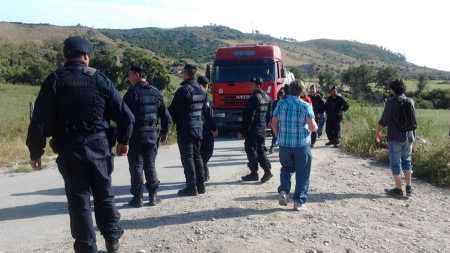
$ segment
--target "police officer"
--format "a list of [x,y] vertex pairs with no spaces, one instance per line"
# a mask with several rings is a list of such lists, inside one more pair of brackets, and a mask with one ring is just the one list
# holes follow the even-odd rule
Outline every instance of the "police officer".
[[349,109],[349,106],[345,99],[337,92],[337,87],[333,86],[330,92],[330,96],[328,97],[324,107],[325,109],[327,119],[326,120],[326,133],[329,140],[326,144],[328,146],[333,144],[335,148],[340,144],[341,132],[341,123],[343,119],[343,113]]
[[203,134],[203,113],[207,100],[206,92],[200,87],[195,78],[197,69],[194,65],[186,64],[183,70],[183,81],[175,94],[172,102],[168,109],[177,128],[177,140],[186,179],[186,187],[177,193],[181,196],[192,196],[205,193],[203,161],[201,155],[201,146]]
[[155,160],[157,152],[158,132],[157,126],[159,119],[161,122],[160,137],[161,143],[166,141],[171,122],[171,119],[164,103],[163,96],[159,90],[146,81],[143,67],[138,65],[132,65],[128,73],[128,80],[131,85],[124,97],[124,100],[135,116],[135,120],[134,130],[130,142],[130,149],[128,153],[129,168],[131,177],[131,192],[133,197],[128,204],[133,207],[140,208],[143,204],[143,192],[144,176],[145,174],[146,185],[149,195],[149,205],[154,206],[160,202],[157,196],[157,191],[160,182],[158,179],[155,166]]
[[[204,118],[203,133],[203,137],[201,149],[201,153],[203,162],[204,170],[205,182],[209,181],[210,177],[208,163],[213,154],[214,150],[214,137],[218,137],[218,130],[216,125],[213,119],[213,112],[209,98],[204,109]],[[209,81],[207,77],[203,76],[200,76],[196,79],[205,92],[207,92],[209,87]]]
[[271,119],[271,99],[261,88],[263,81],[261,78],[254,78],[251,80],[252,84],[253,93],[248,101],[243,113],[243,117],[242,134],[245,139],[245,149],[248,160],[248,166],[251,173],[241,178],[244,181],[259,181],[258,170],[258,162],[265,172],[261,180],[263,184],[272,178],[271,165],[267,157],[265,144],[266,128]]
[[124,232],[118,225],[120,215],[114,206],[111,185],[111,155],[108,141],[105,131],[109,128],[108,119],[112,119],[117,123],[118,143],[116,151],[118,155],[125,155],[128,151],[128,142],[132,132],[134,122],[134,118],[128,107],[124,103],[110,80],[96,69],[88,67],[92,46],[88,41],[80,37],[70,37],[64,41],[65,65],[48,76],[43,84],[35,103],[35,108],[29,128],[26,142],[30,152],[31,164],[34,169],[39,169],[46,142],[46,137],[52,137],[52,147],[58,155],[57,164],[65,183],[65,191],[67,195],[71,229],[75,241],[74,246],[75,252],[90,253],[97,252],[95,232],[91,215],[90,197],[92,192],[94,200],[96,223],[106,242],[107,252],[119,252],[119,239]]

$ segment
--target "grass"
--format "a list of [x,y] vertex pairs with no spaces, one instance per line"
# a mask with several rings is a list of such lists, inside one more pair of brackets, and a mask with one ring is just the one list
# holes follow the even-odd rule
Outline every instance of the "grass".
[[[449,167],[450,159],[450,143],[448,135],[450,124],[450,110],[417,110],[418,127],[417,132],[418,140],[414,147],[413,161],[414,165],[414,173],[416,177],[420,177],[439,185],[445,185],[450,186],[450,171]],[[343,146],[344,150],[351,153],[367,157],[373,157],[381,161],[388,162],[386,144],[377,144],[375,141],[375,130],[382,111],[381,107],[372,106],[356,103],[352,103],[350,111],[346,115],[346,119],[344,123]]]
[[2,119],[0,122],[0,155],[0,166],[4,166],[11,162],[26,160],[28,157],[28,151],[25,145],[26,132],[29,121],[29,103],[34,101],[40,87],[24,85],[13,85],[0,83],[0,114]]
[[[430,91],[436,89],[450,89],[450,81],[444,80],[429,80],[428,79],[427,84],[428,82],[426,90]],[[416,80],[406,80],[407,91],[412,92],[416,91],[417,89],[417,85],[418,81]]]

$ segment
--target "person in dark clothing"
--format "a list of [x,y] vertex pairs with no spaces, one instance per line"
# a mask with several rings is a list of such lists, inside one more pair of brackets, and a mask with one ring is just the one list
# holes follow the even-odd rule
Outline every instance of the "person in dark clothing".
[[241,178],[244,181],[259,181],[258,168],[258,162],[264,171],[264,176],[261,178],[261,182],[266,182],[272,178],[273,176],[271,172],[271,164],[267,157],[265,143],[266,129],[271,119],[272,110],[271,109],[271,98],[261,89],[262,79],[258,78],[252,79],[253,87],[253,92],[247,103],[243,113],[243,117],[242,134],[245,139],[245,149],[248,160],[248,166],[251,173]]
[[325,110],[327,118],[326,123],[326,131],[329,142],[326,143],[327,146],[332,145],[336,147],[340,144],[341,132],[341,123],[343,119],[343,113],[348,110],[349,106],[345,99],[338,93],[336,87],[332,87],[330,94],[325,104]]
[[[415,130],[417,125],[415,113],[414,101],[406,96],[405,93],[406,88],[404,82],[401,80],[394,80],[389,84],[394,96],[387,100],[376,132],[376,142],[381,143],[383,136],[382,129],[387,127],[387,139],[389,147],[389,159],[394,181],[395,187],[391,189],[385,189],[385,192],[389,195],[396,197],[403,197],[401,173],[403,170],[406,186],[405,185],[406,196],[412,196],[412,189],[411,182],[413,165],[412,164],[412,151],[416,136]],[[404,106],[409,106],[410,110],[409,111],[411,117],[404,117],[406,112]],[[405,129],[405,123],[408,128]]]
[[204,182],[205,182],[202,156],[201,155],[201,145],[203,136],[204,112],[207,101],[207,94],[199,85],[195,79],[197,68],[192,65],[188,64],[184,67],[183,76],[184,80],[176,92],[169,108],[169,111],[176,126],[177,132],[177,140],[186,179],[186,187],[177,193],[181,196],[194,196],[198,194],[204,194],[206,191]]
[[[155,162],[157,151],[158,137],[164,143],[167,139],[167,134],[170,128],[171,120],[169,113],[165,106],[162,93],[156,88],[147,82],[143,68],[138,65],[132,65],[128,73],[128,80],[131,85],[124,97],[125,102],[134,114],[136,120],[133,133],[130,140],[130,149],[128,155],[129,167],[131,178],[131,192],[133,197],[128,204],[133,207],[142,207],[143,203],[143,194],[144,176],[145,174],[146,185],[149,195],[149,201],[148,205],[153,206],[161,202],[157,197],[157,191],[160,182],[158,179],[155,166]],[[159,136],[157,127],[159,119],[161,122],[161,126]]]
[[91,207],[90,198],[92,193],[94,201],[96,223],[106,242],[107,253],[118,252],[119,248],[119,239],[122,235],[123,231],[119,224],[120,215],[114,204],[114,198],[111,187],[112,159],[110,144],[107,137],[106,130],[110,128],[109,119],[117,122],[117,155],[125,155],[128,151],[128,143],[131,136],[134,122],[133,115],[122,99],[112,83],[106,76],[95,69],[88,66],[92,47],[88,41],[80,37],[76,36],[67,38],[64,42],[65,65],[49,75],[42,85],[35,104],[26,142],[30,152],[31,166],[35,169],[40,169],[42,155],[43,155],[47,137],[52,137],[51,146],[58,155],[57,160],[58,168],[64,180],[70,218],[70,223],[72,235],[75,240],[74,245],[75,252],[86,253],[97,253],[95,230],[91,215]]
[[[326,119],[326,115],[324,111],[325,111],[325,101],[323,104],[323,111],[319,118],[318,119],[317,123],[318,123],[317,137],[320,138],[321,138],[323,133],[323,129],[325,125]],[[317,93],[320,97],[324,102],[324,96],[322,92],[318,91]]]
[[[283,99],[287,94],[286,89],[287,91],[287,86],[280,89],[280,90],[277,95],[277,100],[272,102],[272,114],[275,109],[279,101]],[[277,136],[275,135],[274,134],[272,130],[272,140],[271,145],[269,149],[269,153],[272,154],[273,152],[273,150],[277,144]]]
[[[317,91],[316,85],[312,85],[310,88],[310,97],[311,97],[314,114],[317,121],[320,122],[321,118],[323,121],[324,113],[324,109],[325,103],[322,98],[321,94]],[[312,132],[311,135],[311,147],[315,147],[314,146],[319,136],[319,132],[318,131],[316,132]]]
[[[204,112],[203,138],[202,143],[201,149],[201,153],[203,161],[205,182],[209,181],[210,177],[209,169],[208,167],[208,163],[213,154],[214,150],[214,137],[218,137],[218,130],[213,118],[213,112],[210,101],[208,98]],[[204,76],[199,76],[197,80],[201,87],[207,92],[209,87],[209,80]]]

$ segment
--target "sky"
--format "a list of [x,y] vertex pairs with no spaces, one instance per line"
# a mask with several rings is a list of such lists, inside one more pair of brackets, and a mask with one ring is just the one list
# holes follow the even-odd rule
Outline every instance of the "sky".
[[225,25],[246,32],[256,30],[277,37],[290,37],[301,41],[320,38],[352,40],[382,46],[405,55],[409,61],[419,65],[450,71],[450,1],[446,0],[284,0],[226,0],[222,1],[206,0],[62,0],[15,0],[11,1],[1,0],[0,21],[35,23],[49,23],[57,25],[73,25],[80,24],[97,28],[124,28],[155,27],[170,28],[182,26],[199,26],[211,24]]

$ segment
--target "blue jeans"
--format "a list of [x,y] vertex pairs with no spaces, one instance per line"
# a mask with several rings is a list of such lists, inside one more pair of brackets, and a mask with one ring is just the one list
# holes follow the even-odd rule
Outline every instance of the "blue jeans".
[[389,153],[390,167],[392,171],[392,174],[396,176],[400,175],[400,170],[406,171],[410,171],[412,168],[412,143],[407,141],[405,142],[390,141],[389,144]]
[[283,191],[289,194],[291,187],[291,177],[292,173],[296,173],[296,183],[294,197],[294,201],[302,204],[307,201],[307,195],[309,187],[309,182],[311,167],[312,156],[311,153],[310,145],[305,145],[302,147],[294,148],[284,147],[280,147],[279,153],[280,161],[282,166],[280,174],[280,185],[277,192]]

